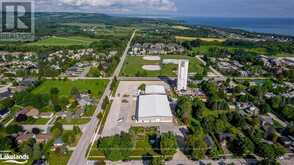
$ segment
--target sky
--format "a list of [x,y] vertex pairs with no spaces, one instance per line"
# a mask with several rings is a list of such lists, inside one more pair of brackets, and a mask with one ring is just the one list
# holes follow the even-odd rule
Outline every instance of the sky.
[[63,12],[89,12],[113,14],[136,15],[159,15],[174,16],[215,17],[294,17],[294,0],[35,0],[36,11]]

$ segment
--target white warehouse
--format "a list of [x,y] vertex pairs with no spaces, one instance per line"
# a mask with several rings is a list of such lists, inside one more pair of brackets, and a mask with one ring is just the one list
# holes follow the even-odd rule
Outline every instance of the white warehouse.
[[164,87],[160,86],[146,86],[146,94],[148,95],[141,95],[138,97],[137,108],[136,116],[138,124],[139,123],[162,122],[173,122],[173,117],[167,96],[164,91],[164,93],[163,94]]

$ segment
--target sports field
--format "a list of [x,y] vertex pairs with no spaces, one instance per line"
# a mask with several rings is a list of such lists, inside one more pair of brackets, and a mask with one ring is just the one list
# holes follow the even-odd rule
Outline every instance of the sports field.
[[[121,74],[122,76],[131,77],[148,77],[169,76],[176,76],[178,66],[174,64],[161,64],[162,59],[188,59],[189,61],[189,73],[202,73],[203,69],[202,65],[196,58],[187,56],[179,55],[162,55],[160,61],[154,61],[144,60],[143,57],[137,56],[128,56],[125,63]],[[161,65],[161,70],[159,71],[149,71],[142,69],[144,68],[141,67],[145,65]]]

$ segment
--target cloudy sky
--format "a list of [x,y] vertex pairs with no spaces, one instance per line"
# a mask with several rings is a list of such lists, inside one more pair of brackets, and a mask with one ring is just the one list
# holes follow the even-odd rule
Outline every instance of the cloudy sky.
[[60,11],[73,12],[87,12],[108,13],[112,14],[151,15],[161,15],[184,16],[190,16],[235,17],[294,17],[294,0],[36,0],[36,11],[55,11],[62,12]]

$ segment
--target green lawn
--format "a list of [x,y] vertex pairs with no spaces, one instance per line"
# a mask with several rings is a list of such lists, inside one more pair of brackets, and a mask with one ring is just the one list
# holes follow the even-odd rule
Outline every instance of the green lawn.
[[74,119],[70,120],[64,119],[59,119],[58,122],[59,122],[66,125],[78,125],[87,124],[90,120],[90,118],[82,118],[78,119]]
[[59,154],[60,153],[50,152],[49,155],[49,164],[52,165],[66,165],[71,155],[71,153],[69,153],[65,155]]
[[97,41],[97,39],[95,39],[87,37],[80,36],[62,37],[58,37],[54,36],[46,39],[41,40],[31,43],[29,43],[29,45],[44,46],[64,46],[81,45],[88,45],[95,41]]
[[[211,45],[201,45],[201,46],[194,48],[193,47],[193,51],[194,51],[198,54],[207,54],[207,53],[209,49],[209,48],[216,47],[223,48],[227,48],[231,50],[237,49],[240,48],[244,48],[242,47],[237,47],[227,46]],[[259,54],[268,54],[266,50],[263,48],[245,48],[246,51],[247,49],[247,51]]]
[[59,90],[59,95],[62,97],[66,97],[70,96],[71,89],[74,87],[78,88],[80,91],[81,92],[85,92],[89,90],[91,91],[92,95],[96,98],[100,98],[100,97],[103,93],[107,85],[108,81],[109,80],[73,80],[75,81],[67,80],[47,80],[44,82],[38,87],[33,90],[32,93],[36,94],[43,93],[50,93],[50,89],[53,88],[58,88]]
[[37,119],[31,118],[27,119],[26,121],[20,122],[20,124],[29,125],[34,125],[32,124],[37,125],[44,125],[51,119],[41,118]]
[[[147,61],[143,59],[143,57],[132,56],[128,56],[123,68],[122,72],[122,76],[132,77],[134,76],[141,77],[147,77],[168,76],[176,76],[176,74],[178,66],[173,64],[161,64],[161,61]],[[203,69],[203,67],[201,63],[195,58],[187,56],[177,55],[163,55],[162,57],[161,55],[161,60],[164,59],[189,59],[189,73],[202,73]],[[161,65],[161,69],[160,71],[146,71],[141,67],[144,65]]]

